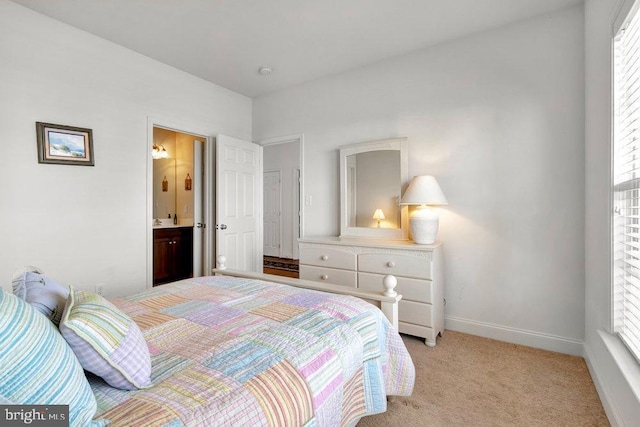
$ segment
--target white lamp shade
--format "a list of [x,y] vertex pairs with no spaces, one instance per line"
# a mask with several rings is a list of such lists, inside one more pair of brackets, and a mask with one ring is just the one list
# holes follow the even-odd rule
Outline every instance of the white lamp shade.
[[379,208],[375,210],[373,217],[373,219],[380,220],[384,220],[385,218],[385,216],[382,210],[382,209]]
[[424,175],[422,176],[415,176],[409,185],[402,198],[400,204],[405,205],[447,205],[448,203],[439,185],[434,177],[429,175]]

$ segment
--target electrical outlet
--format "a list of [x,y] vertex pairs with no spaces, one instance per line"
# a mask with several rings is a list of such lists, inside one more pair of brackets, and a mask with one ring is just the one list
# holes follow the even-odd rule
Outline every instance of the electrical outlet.
[[102,284],[96,284],[95,287],[95,293],[99,295],[104,296],[104,285]]

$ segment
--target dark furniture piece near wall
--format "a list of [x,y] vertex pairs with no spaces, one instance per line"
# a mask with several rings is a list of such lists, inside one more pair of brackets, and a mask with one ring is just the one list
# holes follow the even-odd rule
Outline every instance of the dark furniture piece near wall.
[[193,275],[193,227],[177,227],[175,228],[160,228],[152,230],[154,234],[153,257],[154,269],[153,286],[192,277]]

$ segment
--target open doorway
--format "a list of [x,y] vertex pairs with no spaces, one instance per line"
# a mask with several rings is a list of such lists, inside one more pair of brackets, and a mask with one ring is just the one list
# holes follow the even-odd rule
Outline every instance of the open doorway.
[[152,175],[152,206],[153,232],[152,243],[153,282],[154,286],[186,278],[203,275],[204,245],[205,241],[203,220],[204,176],[204,157],[205,137],[156,126],[153,128]]
[[299,257],[298,240],[301,236],[302,226],[302,215],[300,203],[301,183],[302,136],[276,138],[260,142],[263,147],[263,238],[264,252],[263,273],[274,274],[290,277],[298,277],[298,261]]

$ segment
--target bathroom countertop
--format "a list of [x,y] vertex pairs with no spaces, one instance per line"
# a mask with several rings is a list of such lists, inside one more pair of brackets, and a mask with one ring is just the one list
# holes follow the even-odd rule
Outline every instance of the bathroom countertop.
[[153,225],[153,229],[158,229],[177,228],[193,228],[193,225],[191,224],[176,224],[178,225],[172,224],[162,224],[160,225]]
[[193,219],[188,218],[182,219],[178,219],[178,224],[174,224],[172,218],[163,218],[159,219],[152,219],[152,225],[153,229],[177,228],[186,227],[194,227]]

